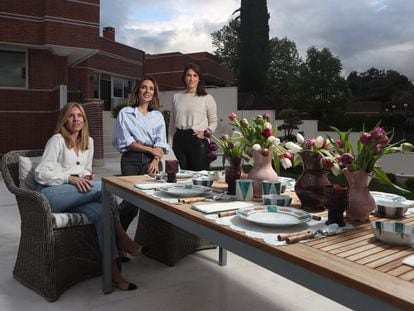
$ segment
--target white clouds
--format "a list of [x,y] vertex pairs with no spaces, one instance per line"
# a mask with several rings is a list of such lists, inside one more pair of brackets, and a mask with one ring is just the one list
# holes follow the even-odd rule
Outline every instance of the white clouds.
[[[282,1],[268,0],[270,37],[276,36],[280,38],[287,37],[295,42],[302,57],[310,46],[321,48],[327,47],[342,60],[345,75],[353,70],[364,71],[372,67],[380,69],[394,69],[414,80],[414,69],[410,62],[413,55],[414,33],[414,0],[312,0],[296,0]],[[185,53],[203,51],[213,52],[210,33],[219,29],[228,22],[233,11],[240,7],[240,0],[211,0],[207,1],[169,0],[154,0],[150,1],[130,0],[117,1],[109,0],[101,0],[101,26],[110,25],[116,27],[116,41],[130,45],[149,53],[160,53],[178,51]]]

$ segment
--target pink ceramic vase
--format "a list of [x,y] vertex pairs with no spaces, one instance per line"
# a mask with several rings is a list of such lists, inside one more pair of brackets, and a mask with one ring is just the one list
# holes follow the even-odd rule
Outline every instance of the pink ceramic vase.
[[278,176],[276,172],[272,167],[273,157],[273,153],[269,153],[267,156],[263,156],[260,151],[253,151],[253,159],[254,163],[251,169],[248,174],[248,179],[254,180],[254,197],[262,197],[262,180],[278,180]]
[[369,220],[370,213],[374,210],[376,205],[374,200],[369,190],[368,186],[373,176],[364,171],[360,170],[354,171],[349,171],[348,169],[344,169],[344,174],[348,182],[349,188],[349,204],[346,210],[346,214],[347,218],[351,221],[361,222],[365,222]]

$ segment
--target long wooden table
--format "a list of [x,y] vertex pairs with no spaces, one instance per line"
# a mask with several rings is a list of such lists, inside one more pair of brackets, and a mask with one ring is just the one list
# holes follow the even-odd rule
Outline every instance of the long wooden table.
[[[243,233],[234,231],[227,227],[219,225],[208,219],[201,213],[191,209],[191,205],[166,203],[134,187],[135,183],[146,182],[143,176],[130,176],[126,177],[106,177],[102,178],[103,200],[104,245],[103,260],[103,292],[109,294],[112,290],[111,280],[110,223],[109,192],[119,196],[160,218],[203,238],[207,239],[232,252],[295,282],[353,309],[364,310],[414,310],[414,268],[402,264],[403,258],[414,254],[414,249],[388,245],[376,240],[371,232],[369,223],[357,226],[352,230],[342,234],[308,242],[276,247],[271,246],[260,240],[248,237]],[[414,225],[414,214],[399,221]]]

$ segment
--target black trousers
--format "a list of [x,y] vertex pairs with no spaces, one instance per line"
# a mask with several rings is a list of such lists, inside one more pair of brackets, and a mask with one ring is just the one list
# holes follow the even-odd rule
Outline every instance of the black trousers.
[[[140,175],[146,174],[149,165],[153,158],[154,157],[150,154],[139,152],[131,151],[127,151],[122,154],[121,161],[121,173],[123,176]],[[138,213],[138,207],[124,200],[120,203],[118,208],[120,216],[120,220],[121,224],[125,231],[126,231],[130,224],[137,215]],[[161,166],[161,163],[158,164]]]
[[181,168],[187,170],[193,170],[195,171],[206,170],[209,168],[209,164],[207,155],[209,151],[207,139],[200,139],[195,135],[193,129],[183,130],[177,129],[174,135],[173,140],[173,150]]

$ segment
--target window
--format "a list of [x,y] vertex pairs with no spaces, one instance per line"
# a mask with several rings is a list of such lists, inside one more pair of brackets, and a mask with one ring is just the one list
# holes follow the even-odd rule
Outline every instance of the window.
[[127,98],[132,89],[133,81],[134,80],[130,80],[114,77],[113,80],[113,97],[123,98]]
[[26,87],[26,52],[21,52],[0,50],[0,87]]

